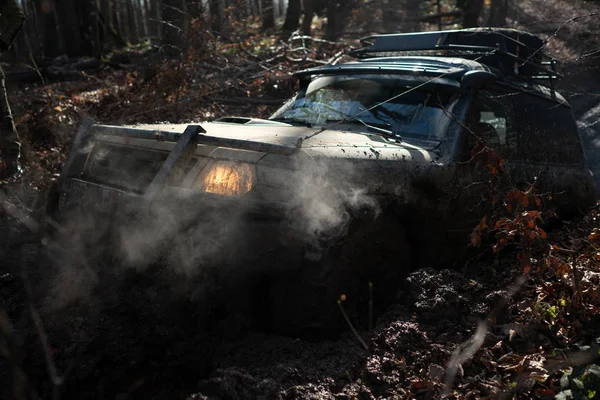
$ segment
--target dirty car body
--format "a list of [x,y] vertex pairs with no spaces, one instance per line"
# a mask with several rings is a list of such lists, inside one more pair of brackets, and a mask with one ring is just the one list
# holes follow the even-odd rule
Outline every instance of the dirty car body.
[[[482,205],[490,170],[474,164],[472,149],[479,142],[501,154],[513,186],[525,189],[534,183],[540,192],[555,192],[554,202],[559,210],[585,209],[595,202],[595,189],[569,105],[551,86],[557,76],[553,63],[541,60],[542,41],[522,31],[477,29],[396,35],[381,35],[363,40],[364,48],[353,51],[359,60],[340,65],[320,67],[297,72],[301,90],[268,119],[232,117],[199,124],[114,126],[95,124],[81,128],[69,159],[49,201],[49,214],[53,219],[77,209],[80,214],[99,213],[114,237],[114,225],[119,222],[116,246],[130,259],[148,263],[150,254],[172,251],[182,274],[197,273],[198,265],[240,258],[263,260],[261,266],[283,277],[293,277],[292,282],[272,284],[289,295],[299,288],[315,298],[316,307],[337,313],[335,299],[361,285],[348,276],[373,278],[374,268],[357,267],[367,259],[381,264],[383,269],[408,272],[418,266],[437,266],[445,244],[457,240],[466,243],[486,204]],[[292,330],[321,324],[332,317],[327,312],[311,311]],[[391,55],[386,53],[418,50],[453,51],[454,55]],[[380,288],[398,283],[384,271]],[[295,304],[284,303],[282,315],[295,314]],[[131,223],[123,216],[137,214],[137,223]],[[95,223],[91,229],[98,238],[100,231]],[[325,291],[325,301],[317,291]],[[311,287],[318,280],[320,288]]]

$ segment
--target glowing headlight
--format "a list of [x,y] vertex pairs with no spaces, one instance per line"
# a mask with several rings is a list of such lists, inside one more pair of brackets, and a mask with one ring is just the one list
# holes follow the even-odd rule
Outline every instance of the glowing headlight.
[[194,187],[205,192],[229,196],[240,197],[245,195],[251,190],[255,183],[255,167],[252,165],[240,163],[217,161],[208,166],[198,177],[194,183]]

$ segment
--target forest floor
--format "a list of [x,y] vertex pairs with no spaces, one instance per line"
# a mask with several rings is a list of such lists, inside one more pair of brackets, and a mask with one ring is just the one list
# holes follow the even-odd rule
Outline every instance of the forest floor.
[[[311,342],[247,328],[235,314],[211,321],[207,330],[205,313],[154,279],[122,274],[115,280],[84,285],[79,268],[83,263],[71,249],[40,241],[38,222],[42,221],[46,191],[60,171],[79,121],[86,116],[100,122],[117,124],[151,121],[200,121],[226,115],[268,116],[296,89],[289,72],[310,66],[345,60],[345,44],[334,44],[308,38],[291,40],[257,34],[218,40],[199,30],[181,60],[162,61],[158,52],[142,46],[114,53],[100,63],[90,63],[83,71],[79,60],[55,60],[50,66],[39,66],[46,82],[33,81],[9,88],[18,127],[27,142],[25,172],[19,180],[3,183],[5,212],[0,219],[0,356],[0,384],[7,399],[11,385],[42,398],[77,399],[187,398],[191,399],[310,398],[315,399],[448,398],[594,398],[600,395],[600,369],[597,365],[600,345],[600,208],[591,209],[584,218],[562,222],[531,249],[533,262],[524,271],[517,244],[493,253],[493,235],[477,249],[469,249],[457,263],[439,268],[414,270],[398,290],[398,302],[379,318],[371,332],[358,328],[367,350],[350,330],[338,339]],[[583,108],[594,104],[594,96],[579,96],[593,90],[587,77],[599,74],[584,59],[573,63],[564,87]],[[557,36],[552,48],[572,61],[581,50],[581,31],[593,31],[589,24]],[[15,65],[8,69],[9,80],[31,76],[30,68]],[[519,11],[532,20],[536,11],[524,6]],[[64,264],[77,265],[64,274]],[[550,9],[558,2],[543,2]],[[524,221],[513,214],[515,224]],[[538,226],[527,228],[539,234]]]

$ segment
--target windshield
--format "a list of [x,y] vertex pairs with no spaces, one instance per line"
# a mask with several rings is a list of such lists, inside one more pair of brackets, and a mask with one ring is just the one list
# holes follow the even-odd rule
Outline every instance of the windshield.
[[293,98],[272,115],[270,119],[296,123],[322,126],[337,121],[345,119],[378,126],[384,126],[392,132],[404,136],[412,136],[424,139],[439,140],[444,135],[449,118],[443,108],[449,109],[455,92],[450,88],[441,91],[439,84],[434,92],[432,88],[415,89],[403,95],[397,96],[422,82],[410,82],[407,78],[396,75],[334,75],[317,77],[304,89],[300,90]]

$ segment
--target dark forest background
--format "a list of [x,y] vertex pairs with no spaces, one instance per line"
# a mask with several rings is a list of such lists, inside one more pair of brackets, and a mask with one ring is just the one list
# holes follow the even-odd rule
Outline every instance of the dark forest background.
[[327,39],[332,40],[374,32],[408,32],[424,29],[506,25],[508,19],[515,19],[514,0],[370,0],[365,1],[355,0],[21,0],[27,16],[27,23],[7,59],[24,60],[33,56],[37,60],[55,58],[61,56],[77,57],[84,56],[101,57],[114,49],[135,45],[143,45],[159,48],[172,55],[180,54],[184,34],[194,22],[215,34],[224,37],[241,28],[260,29],[269,33],[289,34],[298,30],[307,35],[319,28]]

